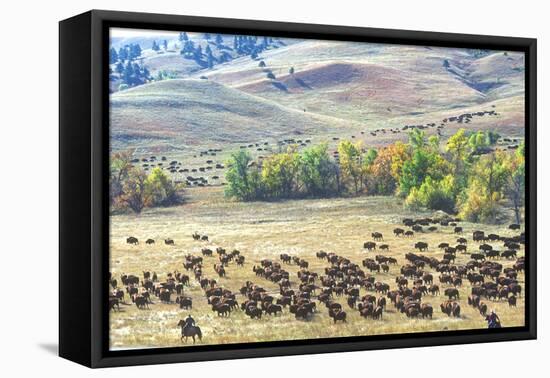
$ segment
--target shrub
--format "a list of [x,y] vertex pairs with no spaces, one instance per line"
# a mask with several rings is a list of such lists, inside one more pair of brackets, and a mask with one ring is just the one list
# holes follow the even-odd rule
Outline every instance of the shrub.
[[419,188],[413,187],[406,199],[405,204],[408,208],[415,209],[426,208],[434,210],[441,210],[450,213],[454,213],[456,204],[453,191],[454,185],[454,181],[452,176],[448,175],[443,180],[437,181],[428,176]]
[[146,195],[150,200],[152,206],[170,206],[180,204],[182,199],[178,192],[177,188],[163,170],[159,167],[155,167],[148,176],[145,182]]
[[229,168],[226,177],[228,185],[225,191],[225,195],[228,197],[233,197],[239,200],[248,201],[258,199],[262,197],[263,193],[260,175],[255,162],[253,162],[251,155],[245,151],[240,151],[232,154],[227,164]]

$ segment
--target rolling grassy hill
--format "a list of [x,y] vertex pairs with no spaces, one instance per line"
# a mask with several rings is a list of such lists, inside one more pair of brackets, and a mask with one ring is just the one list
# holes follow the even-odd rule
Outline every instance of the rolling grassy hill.
[[[496,52],[479,59],[463,50],[409,46],[399,46],[337,42],[304,41],[276,51],[268,51],[259,58],[266,63],[266,67],[260,68],[257,61],[244,61],[232,66],[219,66],[206,75],[209,79],[300,109],[352,119],[362,122],[397,116],[407,116],[447,109],[455,109],[483,103],[522,93],[524,87],[522,70],[524,57],[520,54]],[[276,80],[267,78],[267,71],[275,74]],[[289,74],[290,67],[294,67],[294,74]],[[444,67],[444,61],[449,62],[449,68]]]
[[163,145],[190,146],[214,142],[241,142],[329,132],[335,130],[347,130],[355,124],[336,118],[290,109],[276,103],[208,80],[180,79],[152,83],[116,93],[111,96],[111,130],[114,149],[130,144],[138,146],[154,143]]
[[[474,126],[484,128],[502,128],[515,135],[521,134],[523,123],[524,67],[523,54],[486,51],[480,54],[457,49],[309,40],[285,40],[262,52],[257,58],[232,55],[232,60],[224,63],[217,62],[212,69],[205,68],[193,60],[183,58],[177,50],[160,51],[144,50],[141,61],[153,74],[164,70],[181,79],[159,81],[112,94],[111,125],[114,148],[156,146],[162,149],[204,145],[212,142],[239,143],[307,135],[349,135],[348,132],[441,121],[446,116],[497,107],[499,117],[481,120]],[[193,34],[192,39],[198,44],[211,46],[216,56],[225,49],[230,52],[231,36],[224,36],[224,48]],[[176,34],[167,45],[178,44]]]

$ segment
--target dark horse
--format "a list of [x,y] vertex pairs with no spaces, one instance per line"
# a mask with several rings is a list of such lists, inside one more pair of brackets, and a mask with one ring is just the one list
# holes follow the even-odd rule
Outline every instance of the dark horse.
[[200,327],[196,326],[189,326],[185,327],[185,322],[184,320],[180,320],[177,327],[181,327],[181,341],[183,342],[185,337],[185,342],[187,342],[187,338],[192,336],[193,342],[194,344],[195,342],[195,336],[198,336],[199,340],[202,340],[202,333]]

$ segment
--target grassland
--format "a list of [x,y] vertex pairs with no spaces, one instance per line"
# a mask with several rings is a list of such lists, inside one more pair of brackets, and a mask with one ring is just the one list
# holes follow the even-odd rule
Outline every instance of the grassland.
[[[178,79],[151,83],[111,95],[111,119],[112,145],[114,149],[136,148],[170,152],[205,143],[236,143],[260,141],[285,137],[327,137],[357,134],[361,131],[440,121],[450,115],[490,109],[494,105],[501,111],[498,122],[479,121],[480,128],[509,128],[504,133],[511,135],[523,128],[524,59],[522,54],[511,52],[494,52],[482,57],[476,57],[465,50],[414,46],[399,46],[328,41],[297,40],[263,52],[255,59],[243,56],[209,69],[198,68],[175,52],[152,53],[149,49],[143,52],[143,64],[153,72],[164,70],[177,74]],[[276,79],[266,77],[270,72]]]
[[[365,147],[376,147],[408,139],[404,125],[433,125],[425,129],[428,135],[439,133],[442,144],[461,127],[470,130],[492,130],[511,140],[499,142],[498,148],[510,148],[524,137],[524,100],[523,55],[510,52],[492,52],[480,57],[465,50],[457,49],[302,40],[286,41],[275,48],[263,51],[257,59],[244,56],[205,70],[171,50],[160,53],[144,50],[141,62],[154,73],[165,70],[177,75],[178,79],[151,83],[111,94],[111,149],[130,150],[145,170],[154,165],[167,168],[170,161],[177,162],[177,173],[169,173],[174,180],[184,182],[189,175],[208,179],[207,187],[186,187],[186,202],[179,207],[146,209],[139,215],[113,215],[111,219],[111,271],[116,279],[123,273],[141,276],[143,271],[156,272],[163,282],[169,272],[183,271],[184,255],[199,255],[202,247],[237,249],[247,258],[244,267],[228,266],[226,278],[217,278],[213,268],[217,257],[205,258],[203,274],[236,293],[246,281],[252,281],[276,295],[279,286],[253,274],[252,267],[267,258],[277,260],[281,252],[297,256],[310,262],[310,270],[322,274],[328,262],[316,259],[315,252],[322,250],[343,256],[358,264],[366,257],[374,257],[378,252],[367,252],[361,247],[374,231],[382,232],[391,249],[383,254],[399,260],[387,273],[376,274],[376,280],[388,283],[395,290],[395,278],[416,241],[427,241],[431,248],[424,255],[441,259],[444,253],[434,246],[442,242],[455,243],[457,237],[448,226],[410,239],[394,237],[392,231],[404,217],[432,216],[432,213],[409,213],[395,197],[368,197],[252,203],[231,202],[223,198],[224,166],[231,152],[244,148],[257,160],[285,147],[280,141],[291,138],[316,144],[326,141],[331,154],[341,139],[361,141]],[[461,318],[450,318],[439,310],[443,296],[424,296],[423,302],[432,304],[435,310],[433,319],[409,319],[389,305],[381,320],[364,319],[340,299],[348,315],[348,323],[333,324],[324,305],[318,305],[318,311],[310,321],[298,321],[286,309],[281,316],[265,316],[253,321],[240,310],[225,319],[212,312],[197,282],[192,279],[184,294],[193,298],[193,311],[180,310],[177,304],[162,304],[155,298],[149,310],[138,310],[128,299],[119,312],[110,312],[110,342],[113,349],[180,346],[178,321],[191,313],[204,333],[203,344],[214,344],[486,328],[484,318],[465,301],[472,287],[466,281],[460,289]],[[514,309],[504,301],[484,301],[500,315],[504,327],[524,324],[524,298],[523,294]],[[471,239],[472,231],[479,229],[505,236],[517,234],[505,227],[463,223],[470,253],[478,250]],[[495,111],[495,115],[473,118],[468,124],[442,123],[444,118],[480,111]],[[290,272],[293,289],[297,287],[297,265],[283,266]],[[210,242],[197,242],[190,237],[193,232],[210,235]],[[137,247],[125,243],[128,236],[136,236],[141,242]],[[470,259],[468,254],[458,254],[455,264],[464,264]],[[174,247],[163,244],[164,238],[174,239]],[[144,245],[147,238],[156,239],[156,245]],[[515,261],[498,259],[507,268]],[[195,42],[206,45],[200,36],[192,36]],[[524,287],[524,275],[519,273],[519,283]],[[494,243],[494,248],[502,250],[501,243]],[[138,42],[124,39],[116,43]],[[308,144],[299,142],[300,149]],[[276,79],[266,77],[271,72]]]
[[[238,203],[224,200],[219,187],[188,189],[189,199],[185,205],[173,208],[149,209],[140,215],[118,215],[111,218],[111,271],[116,278],[123,273],[141,275],[144,270],[156,271],[161,281],[165,279],[167,272],[184,271],[182,263],[187,253],[198,255],[202,247],[239,249],[246,258],[244,268],[231,264],[227,269],[227,278],[217,278],[213,269],[216,257],[205,258],[204,267],[205,276],[218,279],[218,284],[235,292],[248,280],[260,285],[275,294],[279,292],[276,285],[253,274],[252,267],[264,258],[277,259],[282,252],[309,260],[311,270],[322,274],[328,263],[315,257],[316,251],[323,250],[344,256],[359,264],[367,256],[373,257],[377,252],[365,252],[362,247],[363,242],[370,239],[370,232],[377,231],[382,232],[391,250],[384,255],[397,257],[398,265],[391,267],[389,273],[376,273],[376,280],[389,283],[393,290],[399,267],[405,263],[404,254],[413,251],[414,242],[420,240],[429,242],[430,248],[425,255],[442,258],[443,252],[434,247],[440,242],[454,243],[457,236],[448,227],[410,239],[393,237],[392,230],[407,216],[434,215],[430,213],[408,213],[395,198],[374,197],[322,200],[307,200],[264,203]],[[334,325],[323,305],[318,306],[318,311],[310,321],[297,321],[286,309],[281,316],[263,316],[261,320],[251,320],[241,311],[234,311],[229,318],[219,317],[212,312],[197,282],[191,279],[191,286],[185,289],[185,294],[193,297],[193,310],[180,310],[177,304],[161,304],[155,299],[149,310],[139,310],[133,305],[123,305],[120,312],[111,312],[110,344],[113,349],[180,346],[178,321],[191,313],[203,331],[203,344],[213,344],[346,336],[485,328],[486,324],[482,316],[466,303],[471,286],[466,282],[460,289],[461,318],[450,318],[439,311],[439,305],[445,298],[441,296],[426,296],[422,301],[434,305],[434,319],[409,319],[389,305],[381,320],[362,319],[356,310],[348,308],[343,299],[339,299],[348,313],[348,322]],[[503,326],[519,326],[524,324],[524,298],[522,293],[516,308],[510,308],[505,301],[484,301],[501,316]],[[464,235],[468,237],[469,250],[476,250],[470,236],[474,228],[505,235],[514,234],[503,226],[492,226],[464,223]],[[196,242],[190,236],[195,231],[210,235],[210,242]],[[284,266],[290,272],[293,287],[297,286],[297,265]],[[127,245],[125,241],[130,234],[142,240],[138,246]],[[456,264],[465,264],[469,259],[469,254],[458,253]],[[154,238],[158,243],[148,247],[142,242],[147,238]],[[165,238],[173,238],[176,246],[167,246],[161,241]],[[513,261],[500,260],[504,267],[512,266]],[[524,287],[524,276],[520,273],[519,280]],[[244,298],[238,294],[237,300],[241,302]],[[360,295],[367,294],[363,288]]]

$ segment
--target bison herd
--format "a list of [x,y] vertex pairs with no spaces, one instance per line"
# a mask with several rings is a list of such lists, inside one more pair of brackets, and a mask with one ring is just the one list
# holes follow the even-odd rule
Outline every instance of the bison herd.
[[[233,291],[218,284],[217,279],[230,280],[227,268],[232,265],[237,269],[243,269],[246,260],[239,250],[210,247],[209,236],[195,232],[190,236],[197,242],[207,242],[200,255],[187,254],[181,263],[185,274],[177,270],[167,273],[165,280],[160,280],[156,272],[144,271],[141,275],[123,274],[117,277],[109,275],[110,292],[108,305],[110,310],[119,311],[121,304],[135,304],[138,309],[145,310],[155,303],[174,304],[185,310],[193,310],[193,301],[198,299],[183,293],[191,286],[200,286],[206,303],[218,317],[230,317],[234,311],[241,311],[253,321],[266,316],[278,316],[287,312],[300,321],[314,321],[324,310],[333,323],[347,323],[351,312],[356,312],[360,317],[382,321],[390,305],[393,312],[402,314],[408,318],[433,319],[434,307],[431,303],[441,294],[446,298],[439,303],[440,311],[450,317],[461,318],[461,297],[459,289],[466,283],[472,288],[466,302],[482,315],[487,313],[491,301],[506,301],[510,307],[515,307],[522,290],[517,274],[525,270],[525,258],[516,256],[525,243],[524,232],[513,236],[502,236],[476,229],[468,239],[458,218],[436,218],[402,219],[403,226],[392,229],[394,237],[403,241],[447,228],[456,236],[456,243],[441,242],[434,247],[423,241],[410,240],[411,251],[404,254],[404,261],[381,253],[391,249],[381,232],[373,231],[363,244],[367,257],[358,264],[345,257],[332,252],[318,251],[315,255],[324,268],[312,270],[310,262],[302,257],[281,253],[277,259],[262,259],[250,267],[258,282],[247,281],[237,290]],[[202,267],[211,259],[217,259],[211,265],[218,279],[207,278]],[[139,240],[132,236],[125,240],[130,246],[139,246]],[[455,264],[459,254],[469,260],[463,264]],[[174,247],[176,241],[166,238],[163,243]],[[515,260],[510,267],[504,267],[502,261]],[[390,271],[399,272],[388,283]],[[510,231],[518,231],[519,225],[509,225]],[[146,239],[146,245],[153,245],[156,240]],[[262,287],[262,280],[270,284]],[[289,269],[293,265],[293,274]]]

